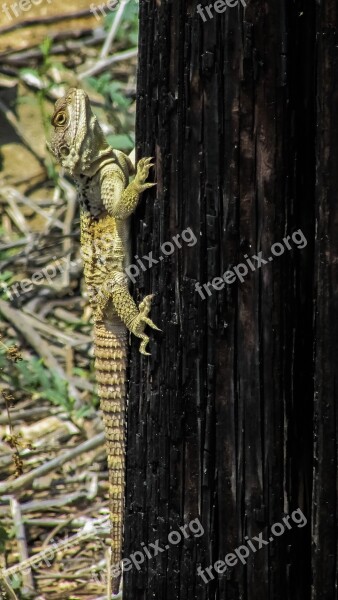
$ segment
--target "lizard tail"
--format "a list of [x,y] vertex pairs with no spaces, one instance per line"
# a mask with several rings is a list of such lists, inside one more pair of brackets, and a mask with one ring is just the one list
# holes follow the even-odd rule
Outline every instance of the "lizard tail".
[[98,384],[98,391],[105,429],[109,477],[109,486],[111,525],[111,534],[113,586],[113,594],[118,593],[120,580],[120,563],[122,559],[125,479],[125,432],[126,428],[125,419],[127,351],[127,333],[123,325],[115,326],[101,321],[95,324],[94,334],[96,379]]

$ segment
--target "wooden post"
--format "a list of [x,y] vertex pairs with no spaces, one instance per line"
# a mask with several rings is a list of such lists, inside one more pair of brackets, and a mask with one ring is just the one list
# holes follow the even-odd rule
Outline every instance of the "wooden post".
[[317,86],[318,93],[317,134],[317,153],[316,221],[317,229],[315,277],[315,358],[314,448],[313,532],[313,600],[329,600],[337,597],[337,535],[338,493],[337,440],[338,408],[337,404],[338,388],[337,382],[338,330],[338,306],[337,302],[338,284],[338,204],[337,200],[338,182],[337,162],[338,158],[338,76],[337,71],[338,49],[337,44],[338,6],[334,0],[327,0],[318,6],[317,23],[318,57]]
[[[155,156],[157,188],[144,199],[132,223],[136,267],[135,297],[139,300],[149,293],[155,294],[151,316],[164,332],[151,334],[150,359],[139,357],[137,342],[133,341],[130,383],[125,557],[137,552],[125,573],[125,600],[210,600],[216,598],[224,600],[304,600],[311,597],[311,542],[314,403],[313,364],[314,333],[313,304],[315,277],[326,266],[321,262],[314,271],[315,231],[315,187],[316,83],[314,78],[316,26],[315,2],[268,2],[260,0],[229,2],[225,12],[199,15],[197,0],[141,0],[137,127],[137,156]],[[329,458],[333,460],[332,411],[330,407],[330,442],[316,420]],[[252,540],[256,550],[241,550],[224,565],[224,558]],[[205,533],[194,535],[188,524],[198,518]],[[317,548],[314,555],[320,585],[319,569],[325,551]],[[321,348],[333,374],[335,354]],[[184,524],[191,535],[178,543],[176,534]],[[320,169],[325,151],[319,144],[317,164]],[[326,322],[325,304],[318,289],[322,318]],[[144,544],[155,558],[143,556]],[[325,503],[325,486],[318,491]],[[332,393],[333,378],[326,381]],[[331,211],[335,207],[332,186]],[[332,501],[326,512],[332,516]],[[269,544],[258,542],[259,535]]]

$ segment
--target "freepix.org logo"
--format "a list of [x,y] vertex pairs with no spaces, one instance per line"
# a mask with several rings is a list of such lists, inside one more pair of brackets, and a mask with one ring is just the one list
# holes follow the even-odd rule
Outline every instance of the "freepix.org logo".
[[[198,4],[197,9],[196,9],[201,18],[205,22],[209,19],[213,18],[215,13],[220,14],[224,13],[228,8],[234,8],[240,5],[246,7],[247,4],[245,0],[216,0],[216,1],[207,5],[206,4],[203,8],[202,4]],[[205,13],[207,13],[207,17]]]
[[295,247],[300,250],[306,247],[308,242],[303,232],[299,229],[292,234],[292,236],[288,236],[283,239],[283,243],[279,242],[274,243],[271,247],[271,254],[264,259],[262,250],[256,255],[249,256],[244,254],[246,261],[235,266],[231,270],[227,270],[221,277],[217,277],[207,283],[203,284],[197,282],[194,287],[203,300],[212,295],[212,290],[220,291],[224,289],[226,284],[231,285],[237,281],[243,283],[250,272],[254,272],[274,261],[274,259],[282,256],[286,250],[291,250]]
[[49,5],[53,0],[20,0],[17,2],[15,2],[9,5],[6,2],[2,4],[2,12],[6,15],[7,19],[11,21],[15,17],[19,17],[23,13],[29,11],[33,6],[37,6],[41,4],[47,2]]
[[246,544],[242,544],[225,556],[224,560],[219,560],[203,570],[200,565],[197,570],[198,574],[206,584],[215,579],[215,574],[222,575],[230,568],[231,569],[240,563],[246,566],[248,557],[274,542],[277,537],[284,535],[287,530],[291,530],[295,524],[298,528],[302,528],[307,525],[307,519],[299,507],[289,515],[284,516],[281,522],[274,523],[271,528],[269,538],[265,539],[262,532],[250,539],[247,535],[245,538]]
[[[130,2],[130,0],[109,0],[105,3],[101,4],[96,4],[90,3],[90,11],[95,17],[98,20],[103,17],[106,17],[108,12],[117,11],[121,5],[122,7]],[[138,4],[139,0],[134,0],[135,3]]]

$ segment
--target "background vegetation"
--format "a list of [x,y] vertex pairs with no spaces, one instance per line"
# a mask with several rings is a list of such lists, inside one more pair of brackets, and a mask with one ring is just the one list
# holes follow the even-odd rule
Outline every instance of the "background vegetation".
[[[83,87],[89,94],[109,142],[114,147],[129,153],[134,145],[134,130],[138,25],[138,4],[134,2],[123,3],[98,21],[84,3],[56,1],[46,6],[32,7],[30,12],[10,21],[2,15],[0,51],[0,144],[0,210],[1,218],[0,266],[0,498],[0,568],[9,568],[35,556],[53,542],[57,544],[91,524],[97,527],[98,534],[54,554],[47,570],[44,562],[27,574],[8,572],[8,581],[19,598],[98,598],[105,588],[105,538],[108,534],[106,468],[104,445],[93,374],[90,314],[82,282],[82,268],[79,250],[79,211],[72,181],[56,167],[44,146],[50,132],[50,118],[55,100],[71,86]],[[42,274],[37,282],[29,285],[34,274]],[[26,287],[12,287],[23,281]]]

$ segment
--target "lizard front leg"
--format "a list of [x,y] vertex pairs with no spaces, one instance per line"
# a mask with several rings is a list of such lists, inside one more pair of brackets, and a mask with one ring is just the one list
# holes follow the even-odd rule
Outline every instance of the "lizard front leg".
[[[147,325],[156,330],[161,331],[148,316],[150,311],[152,296],[147,296],[138,307],[129,292],[127,279],[122,270],[114,268],[104,279],[97,300],[97,308],[95,316],[95,321],[105,319],[105,313],[111,299],[114,312],[119,316],[130,332],[142,340],[139,351],[144,355],[148,355],[146,348],[150,338],[143,332]],[[150,158],[140,159],[137,168],[137,172],[134,180],[121,194],[121,180],[116,172],[103,171],[101,182],[101,199],[109,215],[115,217],[117,233],[112,256],[112,263],[118,264],[118,259],[121,255],[121,248],[127,236],[125,219],[135,210],[139,199],[140,193],[156,184],[146,182],[152,163]],[[114,253],[119,253],[115,260]]]
[[134,179],[122,192],[123,186],[122,181],[115,166],[111,166],[103,167],[100,179],[101,189],[101,198],[104,205],[109,214],[117,219],[122,220],[128,218],[135,210],[139,201],[140,194],[144,191],[156,185],[156,183],[145,183],[152,165],[152,158],[142,158],[137,165],[137,171]]

